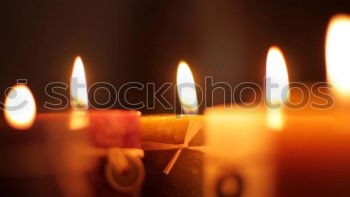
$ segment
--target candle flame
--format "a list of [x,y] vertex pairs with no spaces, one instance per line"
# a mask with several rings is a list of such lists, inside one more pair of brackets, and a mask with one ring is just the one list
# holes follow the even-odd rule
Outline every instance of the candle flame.
[[71,79],[71,85],[70,89],[71,97],[71,104],[73,108],[79,110],[88,108],[87,84],[86,81],[85,72],[82,60],[78,55],[75,60],[72,74]]
[[86,111],[85,111],[88,107],[87,85],[86,80],[84,66],[81,57],[77,56],[75,60],[72,74],[71,79],[71,104],[74,110],[71,112],[70,117],[70,129],[75,130],[82,129],[88,126],[89,124],[89,118]]
[[198,112],[198,108],[196,90],[194,79],[191,71],[187,63],[183,61],[181,61],[178,66],[177,75],[177,89],[180,100],[181,106],[185,113],[196,113]]
[[266,84],[266,98],[270,103],[275,104],[282,104],[286,101],[288,100],[289,88],[289,81],[286,62],[283,55],[282,51],[277,47],[274,46],[269,49],[267,57],[266,66],[266,80],[269,80],[271,85],[278,85],[275,87],[268,87],[267,88],[268,84]]
[[35,119],[36,115],[36,106],[34,98],[29,88],[25,85],[15,85],[10,91],[7,96],[5,100],[5,105],[4,115],[6,120],[10,126],[16,129],[22,130],[27,129],[31,127]]
[[[289,92],[289,81],[287,67],[282,51],[278,47],[274,46],[269,49],[267,57],[266,66],[266,80],[269,80],[270,83],[266,82],[266,99],[270,105],[280,105],[284,103],[284,102],[288,100]],[[283,126],[283,121],[284,123],[283,116],[281,106],[276,107],[271,109],[269,105],[268,114],[268,123],[269,127],[276,130],[280,130]],[[268,87],[269,84],[272,87]]]
[[346,96],[350,96],[350,48],[350,15],[343,14],[332,17],[329,23],[326,38],[325,49],[326,54],[327,76],[328,81],[334,88],[334,92],[339,95]]

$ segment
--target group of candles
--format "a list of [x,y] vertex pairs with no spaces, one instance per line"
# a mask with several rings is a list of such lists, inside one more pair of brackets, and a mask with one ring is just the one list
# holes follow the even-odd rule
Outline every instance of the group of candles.
[[[219,106],[205,110],[204,115],[184,115],[180,117],[173,114],[167,115],[155,115],[141,116],[141,112],[121,110],[109,110],[91,111],[87,110],[88,102],[86,88],[86,82],[82,60],[79,56],[75,61],[72,77],[78,80],[80,84],[85,84],[85,88],[71,92],[72,111],[68,113],[53,113],[36,115],[36,108],[34,98],[27,86],[23,85],[15,86],[9,93],[5,103],[5,118],[10,126],[16,129],[29,130],[44,128],[58,132],[56,136],[71,130],[89,131],[89,144],[91,139],[94,146],[102,148],[97,151],[99,155],[108,155],[105,150],[115,148],[147,150],[160,150],[177,149],[175,155],[165,168],[164,173],[169,174],[177,159],[183,149],[205,152],[204,184],[203,188],[205,196],[240,196],[243,191],[245,197],[271,196],[276,192],[281,196],[288,196],[296,190],[300,190],[302,196],[313,190],[315,196],[329,196],[334,192],[350,193],[346,188],[350,174],[350,143],[349,136],[350,126],[347,119],[349,113],[350,83],[350,16],[344,15],[336,15],[330,20],[326,40],[326,59],[328,80],[332,87],[332,94],[336,99],[336,105],[331,109],[320,111],[306,108],[293,111],[281,108],[275,109],[260,107],[250,110],[235,107],[227,108]],[[286,62],[281,51],[278,47],[271,47],[267,55],[266,68],[266,76],[283,87],[288,86],[289,81]],[[193,76],[186,62],[180,62],[177,77],[177,83],[192,83],[193,87],[183,91],[178,91],[182,107],[184,111],[192,114],[197,111],[197,100]],[[282,97],[282,91],[279,87],[271,90],[270,102],[282,104],[289,97]],[[200,132],[204,132],[205,140],[205,146],[189,146],[190,140]],[[339,180],[334,184],[325,184],[325,179]],[[19,105],[26,100],[25,105],[16,110],[10,108]],[[134,155],[143,156],[139,152]],[[312,176],[303,176],[311,173]]]
[[[313,109],[309,106],[301,109],[291,109],[281,108],[273,109],[261,107],[253,110],[242,109],[238,107],[230,109],[216,107],[205,112],[206,122],[206,143],[208,150],[205,165],[205,193],[208,197],[220,193],[224,196],[236,196],[227,194],[234,194],[246,196],[336,196],[348,196],[350,192],[347,186],[350,182],[350,126],[348,118],[350,100],[350,15],[336,15],[330,21],[326,38],[326,60],[328,81],[332,87],[330,92],[335,100],[335,106],[319,109]],[[269,103],[283,104],[290,95],[283,97],[282,88],[288,85],[288,77],[286,63],[280,50],[276,48],[270,48],[267,58],[266,77],[282,86],[271,90]]]

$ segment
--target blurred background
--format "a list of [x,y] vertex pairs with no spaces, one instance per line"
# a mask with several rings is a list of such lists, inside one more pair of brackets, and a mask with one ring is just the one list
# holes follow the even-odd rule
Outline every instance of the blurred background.
[[[51,99],[44,92],[46,84],[56,81],[69,83],[74,58],[79,54],[83,59],[89,84],[96,82],[108,82],[119,88],[125,82],[133,81],[143,83],[154,82],[157,88],[166,82],[175,82],[178,60],[187,60],[199,85],[204,86],[204,76],[212,76],[215,82],[227,82],[233,86],[243,81],[251,81],[263,84],[266,54],[269,45],[278,45],[283,51],[287,61],[291,81],[325,81],[324,46],[325,33],[329,18],[336,13],[350,13],[350,0],[301,1],[297,0],[234,1],[216,0],[185,0],[167,1],[161,0],[129,1],[113,0],[101,1],[75,0],[47,1],[43,0],[15,1],[2,1],[0,11],[1,28],[0,35],[0,56],[1,74],[0,89],[3,93],[6,88],[15,84],[17,79],[27,79],[37,101],[39,111],[46,111],[42,105]],[[133,90],[126,96],[133,102],[145,101],[147,96],[145,91]],[[157,104],[154,109],[140,109],[144,113],[163,113],[172,112]],[[215,104],[224,103],[224,94],[218,91],[213,102]],[[173,90],[164,95],[170,101],[178,102]],[[102,91],[97,95],[101,102],[109,95]],[[122,108],[117,103],[115,108]],[[62,93],[69,95],[68,90]],[[5,99],[2,93],[1,100]]]

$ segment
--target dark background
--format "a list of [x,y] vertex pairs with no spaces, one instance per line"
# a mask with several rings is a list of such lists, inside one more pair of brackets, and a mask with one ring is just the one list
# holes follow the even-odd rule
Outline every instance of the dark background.
[[[112,83],[117,87],[128,81],[135,81],[143,83],[154,82],[158,88],[165,82],[175,82],[177,64],[179,60],[183,59],[190,63],[196,82],[203,87],[205,76],[213,76],[215,82],[224,81],[232,85],[245,81],[251,81],[262,84],[267,50],[270,45],[279,45],[284,52],[288,66],[291,81],[325,81],[324,48],[325,32],[329,18],[336,13],[350,13],[350,0],[307,1],[285,0],[246,1],[200,0],[194,1],[186,0],[166,1],[162,0],[144,1],[128,0],[122,1],[110,0],[106,1],[68,0],[63,1],[41,0],[30,1],[2,1],[0,13],[0,57],[1,73],[0,88],[2,92],[8,87],[16,83],[17,78],[26,78],[37,100],[39,111],[44,111],[43,102],[51,100],[45,94],[44,89],[46,84],[53,81],[69,82],[74,56],[81,55],[85,64],[89,84],[100,81]],[[146,92],[132,91],[128,95],[131,101],[145,101]],[[170,112],[157,105],[154,109],[141,109],[145,113],[155,113]],[[218,92],[214,100],[215,104],[224,103],[223,93]],[[170,100],[174,98],[174,92],[172,91],[165,95]],[[106,95],[102,91],[97,97],[103,100]],[[114,107],[120,108],[118,104]]]

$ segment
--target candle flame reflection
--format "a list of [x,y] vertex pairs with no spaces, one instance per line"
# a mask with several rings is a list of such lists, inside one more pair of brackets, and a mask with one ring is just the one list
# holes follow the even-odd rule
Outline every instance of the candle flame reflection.
[[[269,80],[269,83],[266,84],[265,91],[266,89],[266,99],[268,104],[275,105],[281,105],[288,100],[289,92],[289,81],[287,67],[282,51],[278,47],[274,46],[269,49],[267,57],[266,66],[266,80]],[[282,110],[282,106],[277,107],[273,108],[269,108],[272,106],[268,106],[268,117],[267,115],[268,122],[268,126],[274,130],[278,130],[282,129],[284,120]],[[279,86],[274,87],[267,87],[269,84],[272,86],[272,84],[276,84]]]
[[183,109],[185,113],[190,114],[197,113],[198,111],[198,107],[196,89],[194,79],[191,71],[188,65],[185,61],[181,61],[178,66],[177,73],[177,89],[182,109]]
[[6,98],[5,103],[4,115],[6,120],[11,127],[22,130],[27,129],[31,127],[35,119],[36,115],[36,104],[33,95],[30,90],[26,85],[16,85],[11,89]]
[[325,46],[327,71],[327,77],[328,81],[334,88],[335,93],[339,95],[349,97],[350,95],[350,47],[350,15],[337,15],[331,18],[328,27]]

